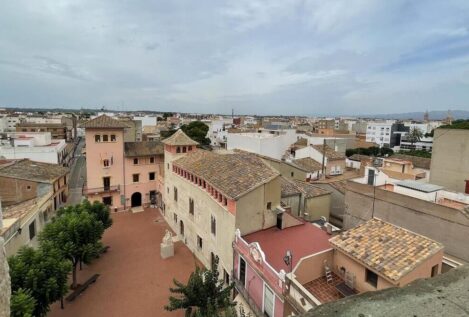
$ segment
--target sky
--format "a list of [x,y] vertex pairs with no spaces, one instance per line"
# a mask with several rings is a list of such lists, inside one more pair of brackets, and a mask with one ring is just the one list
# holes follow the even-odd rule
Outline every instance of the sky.
[[2,2],[0,13],[0,107],[36,107],[91,108],[104,107],[117,110],[143,110],[212,113],[234,113],[268,115],[349,115],[455,109],[469,110],[469,0],[463,0],[320,0],[165,0],[98,1],[94,0],[17,0]]

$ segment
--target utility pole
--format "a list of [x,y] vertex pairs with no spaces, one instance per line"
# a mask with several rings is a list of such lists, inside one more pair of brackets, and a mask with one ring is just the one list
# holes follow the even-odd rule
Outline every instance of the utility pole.
[[322,164],[322,169],[321,167],[322,177],[324,180],[325,176],[325,161],[326,145],[326,140],[324,137],[323,142],[323,146],[322,153],[323,151]]

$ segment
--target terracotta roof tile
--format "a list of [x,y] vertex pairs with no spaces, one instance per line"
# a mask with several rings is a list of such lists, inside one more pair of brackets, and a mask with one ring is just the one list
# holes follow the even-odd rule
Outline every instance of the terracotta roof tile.
[[174,165],[184,169],[203,179],[228,197],[235,200],[254,189],[280,175],[279,173],[256,156],[242,153],[226,154],[219,154],[207,151],[201,150],[189,154],[173,162]]
[[163,144],[159,141],[143,141],[139,142],[124,142],[124,152],[127,157],[139,156],[164,155],[164,149]]
[[313,172],[320,171],[322,167],[322,164],[309,157],[308,157],[300,159],[294,160],[293,159],[293,164],[297,165],[299,167],[304,170],[308,172]]
[[0,166],[0,176],[13,178],[24,179],[44,183],[50,183],[54,182],[58,178],[64,176],[69,173],[69,169],[56,164],[45,163],[41,162],[32,161],[28,159],[20,159],[22,160],[12,161],[11,163]]
[[428,238],[378,219],[374,218],[357,227],[344,232],[334,237],[329,240],[332,245],[354,259],[391,280],[397,281],[410,272],[431,256],[443,249],[442,244]]
[[304,193],[304,197],[306,198],[310,198],[317,197],[329,194],[331,194],[331,192],[320,187],[300,180],[293,180],[294,184],[296,185],[298,189]]
[[287,197],[301,194],[301,192],[297,186],[292,182],[294,181],[289,180],[286,178],[282,176],[281,176],[280,180],[281,186],[281,197]]
[[[340,159],[345,159],[345,155],[334,150],[330,147],[327,144],[325,147],[325,154],[327,158],[331,160]],[[322,154],[323,154],[323,145],[312,145],[312,147],[318,151]]]
[[174,134],[167,138],[162,141],[164,144],[176,146],[191,145],[197,145],[198,143],[189,137],[180,129],[179,128]]
[[120,120],[117,120],[106,115],[101,115],[82,124],[81,125],[82,128],[89,129],[94,129],[92,128],[100,129],[104,128],[113,129],[120,129],[129,128],[129,125],[124,122]]

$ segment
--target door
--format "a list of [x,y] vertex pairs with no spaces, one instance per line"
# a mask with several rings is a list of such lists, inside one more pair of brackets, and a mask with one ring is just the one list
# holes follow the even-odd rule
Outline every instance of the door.
[[182,220],[180,220],[180,232],[181,236],[185,237],[184,236],[184,224]]
[[274,295],[272,290],[265,284],[264,291],[264,316],[271,317],[273,317],[274,309]]
[[131,207],[137,207],[142,205],[142,196],[140,192],[136,192],[132,194],[131,199]]
[[243,286],[245,286],[246,276],[246,264],[245,260],[241,257],[240,257],[239,275],[239,279]]
[[103,177],[103,186],[105,191],[108,191],[110,188],[110,177]]
[[368,185],[374,185],[375,170],[371,169],[369,169],[368,172]]
[[282,229],[282,221],[283,213],[280,213],[278,214],[277,215],[276,227],[279,229]]

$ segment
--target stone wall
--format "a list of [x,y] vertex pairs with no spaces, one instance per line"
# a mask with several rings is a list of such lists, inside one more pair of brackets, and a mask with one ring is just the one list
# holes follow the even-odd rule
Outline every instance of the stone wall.
[[9,268],[4,247],[4,241],[2,237],[0,237],[0,317],[6,317],[10,316],[10,306],[11,286],[10,281]]

